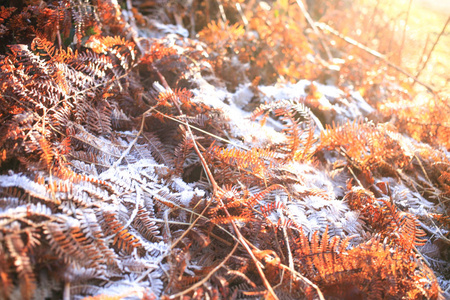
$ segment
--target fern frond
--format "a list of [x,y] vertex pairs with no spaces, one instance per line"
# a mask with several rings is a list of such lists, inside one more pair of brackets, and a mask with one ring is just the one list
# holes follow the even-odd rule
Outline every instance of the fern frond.
[[53,160],[54,152],[53,154],[50,146],[47,141],[44,137],[39,137],[38,140],[39,146],[40,144],[40,149],[42,152],[42,159],[45,163],[48,168],[50,168],[52,164]]
[[253,216],[250,212],[246,212],[248,213],[242,213],[238,216],[232,216],[216,217],[210,220],[214,224],[228,224],[234,222],[241,222],[245,223],[252,222],[255,220]]
[[286,192],[286,188],[283,186],[279,184],[273,184],[262,191],[250,197],[244,201],[245,205],[251,208],[255,206],[257,202],[258,203],[261,204],[261,200],[269,193],[275,190],[282,190]]
[[249,151],[239,149],[235,148],[230,148],[224,149],[217,146],[214,146],[208,150],[224,164],[234,166],[241,170],[248,170],[248,172],[260,178],[264,178],[268,168],[270,168],[271,164],[275,157],[277,153],[270,151],[257,148],[253,148]]
[[87,42],[86,45],[90,48],[96,53],[105,53],[109,52],[115,56],[118,60],[121,67],[125,70],[129,70],[132,65],[136,59],[135,46],[133,42],[125,40],[123,37],[115,36],[114,37],[110,36],[99,37],[97,36],[91,36]]
[[4,299],[8,299],[14,287],[13,283],[13,279],[9,275],[11,267],[11,263],[6,254],[4,247],[0,243],[0,275],[1,273],[0,280],[0,294]]
[[124,226],[117,218],[114,213],[106,211],[101,214],[100,223],[105,232],[106,235],[110,235],[114,237],[113,244],[117,246],[118,248],[127,252],[127,253],[131,253],[133,249],[137,248],[141,246],[140,239],[128,231]]
[[93,240],[85,235],[80,227],[79,221],[73,218],[61,218],[56,222],[47,223],[44,228],[44,232],[46,235],[53,250],[67,261],[81,266],[90,267],[99,267],[99,265],[106,264],[105,258],[102,252],[93,245]]
[[173,166],[173,164],[174,158],[164,146],[159,139],[158,136],[150,132],[147,132],[143,134],[146,144],[149,148],[154,157],[157,162],[162,163],[169,167]]
[[402,247],[408,252],[415,245],[423,245],[426,241],[420,238],[426,236],[425,232],[420,228],[416,217],[411,214],[402,212],[391,203],[385,200],[382,200],[383,206],[382,208],[387,218],[389,218],[391,223],[387,227],[383,229],[382,233],[387,234],[391,237],[393,243]]
[[260,209],[263,215],[266,217],[273,211],[280,209],[284,210],[286,209],[286,205],[282,202],[277,202],[273,201],[275,202],[269,202],[269,203],[265,205],[260,207]]
[[175,158],[174,163],[175,173],[177,174],[182,173],[183,166],[191,150],[194,146],[194,141],[192,140],[190,134],[189,136],[183,128],[182,131],[182,140],[179,145],[175,148],[174,152],[174,156]]
[[139,206],[138,211],[136,217],[133,222],[134,227],[143,235],[143,237],[150,241],[160,240],[159,233],[159,226],[156,225],[155,221],[151,220],[152,213],[149,210],[142,206]]
[[301,161],[309,158],[313,151],[312,147],[315,142],[314,133],[313,121],[311,117],[311,111],[303,103],[291,100],[280,100],[264,104],[257,108],[252,114],[251,119],[254,120],[259,116],[263,114],[267,115],[272,112],[283,121],[287,124],[283,131],[288,139],[288,143],[285,147],[289,157],[296,160]]
[[112,128],[111,113],[112,108],[107,101],[103,101],[94,108],[88,111],[86,117],[87,121],[87,127],[91,132],[96,133],[100,135],[107,135],[111,133]]
[[107,159],[112,160],[115,158],[118,159],[121,155],[122,151],[126,148],[124,146],[118,145],[104,139],[97,137],[88,131],[84,128],[77,125],[73,127],[75,127],[77,131],[72,140],[85,147],[86,151],[91,151],[96,154],[101,152]]
[[29,255],[27,252],[30,251],[26,247],[18,231],[20,229],[16,223],[16,231],[9,234],[4,237],[4,241],[9,254],[13,260],[17,271],[19,275],[20,282],[20,286],[21,294],[24,299],[31,299],[33,293],[36,286],[36,281]]

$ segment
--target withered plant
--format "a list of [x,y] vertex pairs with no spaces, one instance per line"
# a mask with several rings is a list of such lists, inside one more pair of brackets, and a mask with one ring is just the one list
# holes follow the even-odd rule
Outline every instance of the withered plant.
[[[446,152],[400,134],[394,126],[362,120],[339,125],[325,124],[325,130],[309,106],[322,102],[318,93],[313,98],[266,99],[258,86],[258,81],[268,84],[285,78],[289,81],[315,77],[311,54],[319,61],[322,54],[317,40],[307,36],[300,6],[288,1],[269,1],[261,6],[253,1],[221,1],[211,6],[205,1],[173,1],[163,7],[163,1],[20,1],[21,6],[0,7],[0,241],[0,299],[119,299],[123,298],[162,299],[443,299],[446,268],[445,245],[449,245],[449,223],[450,163]],[[237,129],[224,101],[212,101],[218,91],[211,83],[225,81],[231,91],[248,83],[255,109],[245,124],[276,133],[278,138],[261,142],[255,133],[253,144]],[[443,124],[437,125],[437,109],[446,107],[444,99],[429,108],[430,114],[418,124],[410,123],[413,107],[398,116],[401,130],[422,141],[430,130],[442,140],[449,136]],[[208,46],[197,41],[165,32],[189,25]],[[165,12],[167,25],[151,20],[156,8]],[[433,260],[427,259],[433,252],[423,250],[427,246],[438,251]],[[149,26],[154,37],[140,36]],[[385,114],[391,113],[388,106],[379,109]],[[195,12],[198,7],[207,7],[206,12]],[[278,133],[268,126],[278,124]]]

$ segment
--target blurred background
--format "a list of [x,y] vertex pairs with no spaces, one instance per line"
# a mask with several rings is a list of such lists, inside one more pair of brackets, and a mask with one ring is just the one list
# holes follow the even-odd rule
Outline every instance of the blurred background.
[[353,38],[367,46],[387,56],[390,61],[404,68],[409,72],[427,82],[438,89],[448,87],[450,79],[450,27],[444,28],[450,17],[450,0],[435,1],[431,0],[378,0],[338,1],[320,1],[308,0],[308,8],[315,20],[328,23],[341,32]]

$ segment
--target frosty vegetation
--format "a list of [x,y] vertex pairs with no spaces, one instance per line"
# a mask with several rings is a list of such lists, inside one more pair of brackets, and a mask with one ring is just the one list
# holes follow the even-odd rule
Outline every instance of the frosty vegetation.
[[426,87],[419,93],[397,71],[389,69],[384,61],[356,47],[338,43],[311,22],[311,18],[351,8],[336,1],[320,1],[329,13],[301,1],[130,1],[99,0],[25,1],[7,1],[0,9],[0,120],[0,299],[434,299],[445,299],[450,287],[449,251],[450,149],[449,99],[447,93]]

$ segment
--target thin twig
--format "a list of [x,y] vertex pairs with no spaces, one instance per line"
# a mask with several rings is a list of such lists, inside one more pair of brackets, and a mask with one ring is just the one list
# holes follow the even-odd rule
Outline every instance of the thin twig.
[[229,140],[216,135],[190,124],[165,114],[160,111],[156,109],[155,108],[155,112],[157,112],[166,118],[179,123],[185,126],[187,126],[195,130],[210,136],[216,139],[247,151],[248,151],[252,150],[242,145],[240,145]]
[[242,20],[246,31],[248,32],[249,30],[248,25],[249,23],[242,9],[240,4],[237,1],[235,5],[238,12]]
[[135,219],[139,210],[139,206],[142,205],[143,199],[142,201],[141,194],[142,190],[141,189],[136,183],[137,182],[133,182],[133,185],[135,185],[136,195],[135,207],[127,222],[124,226],[122,230],[127,229]]
[[326,54],[329,61],[331,61],[333,58],[329,49],[326,44],[323,40],[323,37],[321,33],[317,28],[316,24],[315,23],[306,9],[304,5],[302,0],[296,0],[297,3],[300,8],[301,11],[307,21],[309,25],[312,29],[319,39],[319,41]]
[[407,13],[405,20],[405,23],[403,29],[402,41],[400,47],[400,54],[399,52],[400,57],[399,60],[401,64],[401,62],[402,54],[405,41],[406,36],[406,32],[407,26],[409,19],[410,11],[412,3],[412,0],[410,0],[409,3]]
[[429,185],[432,186],[433,186],[433,184],[428,175],[428,174],[425,169],[419,157],[414,153],[414,156],[419,164],[421,168],[423,173],[427,180]]
[[[197,142],[190,128],[190,126],[185,126],[186,131],[189,133],[193,141],[193,146],[201,162],[203,168],[209,179],[213,189],[213,193],[215,196],[218,190],[218,186],[214,179],[212,174],[206,162],[198,147]],[[168,84],[165,78],[164,77],[154,65],[153,68],[156,72],[160,79],[165,89],[169,91],[175,95],[175,94]],[[179,99],[174,99],[173,103],[181,116],[183,113],[179,105],[178,100]]]
[[171,249],[173,249],[177,243],[181,241],[195,225],[200,219],[204,214],[212,202],[210,201],[209,200],[207,204],[205,207],[202,211],[197,217],[183,233],[171,246]]
[[[147,192],[149,195],[153,196],[156,201],[160,201],[162,204],[166,205],[168,204],[172,206],[190,213],[199,217],[207,221],[211,220],[207,217],[201,214],[182,206],[181,206],[174,202],[170,201],[166,201],[166,203],[161,201],[156,197],[154,196],[158,196],[156,193],[149,189],[143,186],[143,190]],[[167,220],[150,219],[157,222],[161,222],[170,224],[187,225],[191,225],[191,223],[183,223],[172,221]],[[232,238],[238,242],[239,242],[237,238],[229,231],[220,225],[216,224],[217,227],[226,233]],[[137,178],[136,181],[138,181]]]
[[217,0],[217,3],[219,8],[220,14],[224,25],[227,21],[227,20],[224,8],[222,4],[221,0]]
[[150,108],[150,109],[143,113],[141,122],[140,129],[135,138],[129,145],[127,148],[120,157],[113,165],[111,168],[117,168],[117,167],[121,162],[129,153],[139,138],[143,131],[145,120],[146,115],[152,111],[153,109],[154,111],[154,107]]
[[[167,223],[171,224],[180,225],[189,226],[192,224],[190,223],[178,221],[174,221],[170,220],[168,221],[167,222]],[[167,221],[165,220],[154,218],[148,218],[147,220],[158,223],[164,223]]]
[[[244,237],[243,237],[236,224],[232,220],[231,224],[236,234],[244,247],[248,253],[251,257],[257,269],[261,279],[263,281],[264,285],[270,294],[272,298],[272,299],[276,299],[278,300],[278,298],[269,282],[268,281],[261,267],[259,262],[250,248]],[[228,211],[226,207],[225,206],[225,211],[226,215],[230,218],[231,216]],[[222,201],[220,201],[222,206],[223,205]]]
[[[354,164],[354,163],[351,157],[348,155],[346,150],[342,147],[340,147],[341,152],[347,159],[353,167],[360,169]],[[364,187],[353,171],[351,167],[351,166],[347,166],[348,169],[360,187],[364,188]]]
[[424,46],[424,47],[417,63],[416,70],[419,70],[420,66],[424,60],[425,54],[428,47],[428,45],[430,38],[430,33],[428,33],[427,36]]
[[172,299],[183,296],[185,294],[196,289],[202,285],[209,280],[209,278],[221,268],[228,260],[233,254],[237,248],[237,247],[240,243],[236,243],[231,252],[224,258],[222,262],[218,265],[201,280],[187,289],[174,295],[169,296],[169,299]]
[[299,273],[293,269],[289,268],[289,267],[282,264],[280,264],[281,268],[290,272],[301,280],[315,289],[317,293],[320,300],[325,300],[325,299],[321,291],[317,285],[312,282],[307,278],[303,276]]
[[[285,239],[288,256],[288,258],[289,268],[293,270],[294,268],[294,264],[292,254],[290,247],[289,241],[288,238],[287,230],[285,226],[283,226],[283,234]],[[291,279],[291,283],[290,290],[291,292],[292,281]],[[283,218],[284,220],[284,217]]]
[[422,66],[422,68],[417,72],[416,77],[418,78],[421,74],[421,73],[425,68],[428,63],[433,52],[438,42],[445,31],[446,28],[450,22],[450,18],[449,16],[444,26],[438,36],[429,53],[426,60]]
[[[264,285],[274,300],[278,300],[278,298],[270,284],[267,279],[258,261],[251,250],[245,239],[242,235],[234,221],[232,221],[231,224],[235,233],[237,236],[237,238],[241,244],[246,250],[251,257],[255,264],[262,281]],[[212,199],[217,196],[218,192],[222,190],[218,185],[213,176],[211,171],[208,166],[206,161],[199,149],[197,145],[197,142],[189,126],[185,126],[185,128],[191,136],[193,143],[194,148],[200,160],[204,170],[213,189],[213,195]],[[173,92],[162,74],[154,67],[153,67],[156,72],[160,78],[163,85],[168,91]],[[184,115],[178,103],[178,99],[174,99],[173,103],[177,109],[180,115]],[[225,212],[228,218],[232,217],[219,197],[217,198],[220,204],[225,208]],[[199,285],[195,284],[194,287]],[[179,296],[178,294],[173,297]],[[186,230],[187,233],[190,230]],[[187,290],[192,290],[191,288]],[[213,272],[209,273],[212,274]]]
[[407,76],[423,86],[432,93],[435,94],[437,93],[433,87],[427,84],[420,80],[415,76],[398,66],[390,62],[385,56],[378,52],[362,44],[351,38],[346,36],[324,23],[316,22],[316,26],[325,32],[327,31],[336,36],[340,38],[351,45],[355,46],[369,54],[381,60],[390,67]]
[[70,281],[66,281],[64,285],[63,298],[63,300],[69,300],[71,299],[70,294],[70,290],[71,286],[70,285]]

